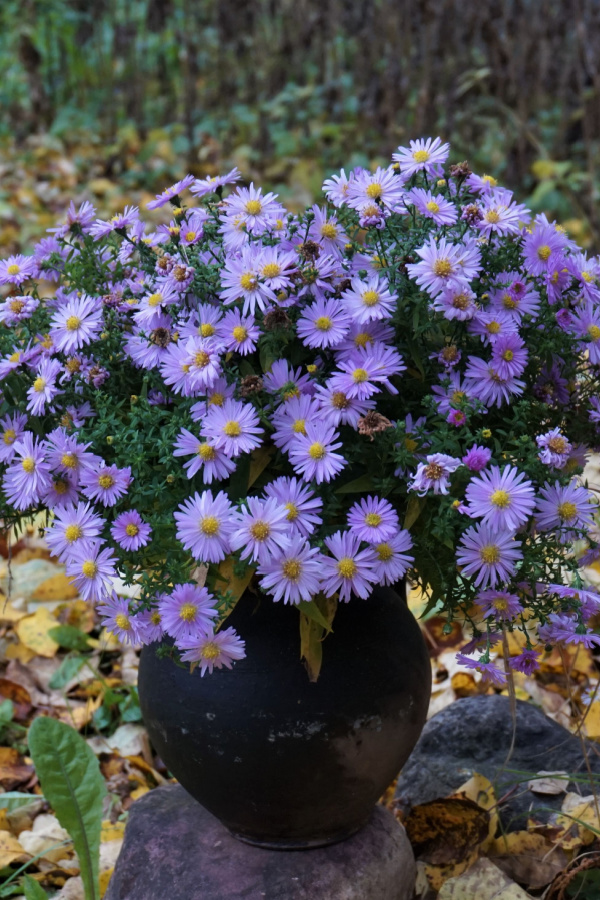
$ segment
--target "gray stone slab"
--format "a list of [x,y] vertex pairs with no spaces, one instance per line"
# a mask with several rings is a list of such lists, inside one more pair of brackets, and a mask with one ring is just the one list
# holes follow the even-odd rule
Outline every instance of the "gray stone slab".
[[[401,809],[406,812],[411,807],[452,793],[475,772],[484,775],[496,784],[497,798],[508,795],[498,810],[504,825],[511,830],[526,827],[527,816],[546,823],[554,810],[560,809],[564,794],[557,796],[534,794],[521,781],[527,777],[517,772],[562,771],[575,774],[583,783],[569,782],[569,789],[586,795],[593,792],[587,771],[580,739],[549,718],[539,709],[524,701],[517,701],[517,727],[514,753],[502,772],[511,742],[513,727],[509,697],[497,695],[461,698],[430,719],[402,772],[397,785],[396,798]],[[586,742],[590,764],[595,777],[596,790],[600,789],[600,743]]]
[[415,877],[414,856],[404,830],[386,808],[376,807],[367,826],[348,840],[328,847],[297,851],[266,850],[247,845],[233,838],[221,824],[178,785],[167,785],[151,791],[131,806],[123,847],[104,900],[301,900],[410,900],[413,896]]

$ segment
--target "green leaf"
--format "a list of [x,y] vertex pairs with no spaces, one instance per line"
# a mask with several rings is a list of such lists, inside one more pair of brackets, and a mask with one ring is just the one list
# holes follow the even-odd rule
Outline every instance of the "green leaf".
[[5,809],[9,812],[19,808],[37,803],[44,800],[43,795],[33,795],[15,791],[0,793],[0,809]]
[[297,607],[301,613],[318,624],[323,628],[329,631],[330,627],[325,617],[319,609],[314,600],[309,601],[301,601],[296,604]]
[[49,687],[54,690],[61,690],[81,669],[85,662],[85,658],[81,656],[77,655],[75,656],[67,656],[63,661],[60,667],[53,675],[49,682]]
[[413,494],[408,501],[407,509],[403,525],[404,529],[410,529],[411,527],[416,521],[420,515],[426,503],[426,499]]
[[48,900],[48,897],[46,893],[37,881],[29,875],[24,877],[22,884],[25,900]]
[[373,482],[370,474],[367,473],[339,487],[335,492],[336,494],[355,493],[373,489]]
[[0,705],[0,728],[2,728],[9,724],[12,720],[14,715],[14,706],[11,700],[5,699]]
[[98,879],[100,835],[102,816],[102,802],[107,790],[96,757],[85,741],[73,728],[49,717],[38,717],[31,726],[28,737],[29,748],[44,795],[54,811],[60,823],[69,833],[78,856],[86,900],[100,900]]
[[87,635],[82,632],[76,627],[69,625],[59,625],[50,629],[48,633],[51,638],[62,647],[71,650],[85,651],[91,649],[89,643]]

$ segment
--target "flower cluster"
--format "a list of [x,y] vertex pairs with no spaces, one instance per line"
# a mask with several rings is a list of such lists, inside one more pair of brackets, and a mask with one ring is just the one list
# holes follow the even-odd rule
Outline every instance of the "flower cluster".
[[[583,583],[580,563],[600,556],[600,546],[588,535],[597,502],[581,477],[587,453],[600,443],[600,260],[587,257],[557,224],[530,213],[490,177],[473,175],[464,163],[445,169],[450,148],[437,137],[400,146],[389,167],[335,174],[323,184],[327,202],[294,216],[262,188],[237,186],[239,171],[201,180],[188,176],[159,195],[148,207],[172,206],[172,221],[151,231],[133,206],[103,222],[89,203],[75,209],[28,255],[0,261],[0,346],[2,513],[7,524],[46,510],[48,543],[85,599],[97,603],[102,620],[124,640],[150,643],[168,636],[184,659],[199,664],[203,673],[243,657],[244,643],[225,623],[232,602],[231,575],[252,575],[254,587],[278,602],[304,604],[368,597],[377,585],[393,585],[409,573],[430,595],[430,606],[471,624],[475,637],[464,660],[499,682],[503,676],[490,661],[489,649],[504,629],[523,631],[523,652],[508,663],[530,672],[546,642],[599,643],[588,625],[600,601]],[[126,602],[112,589],[116,575],[139,587],[139,599]],[[194,579],[199,563],[208,567],[204,588]]]

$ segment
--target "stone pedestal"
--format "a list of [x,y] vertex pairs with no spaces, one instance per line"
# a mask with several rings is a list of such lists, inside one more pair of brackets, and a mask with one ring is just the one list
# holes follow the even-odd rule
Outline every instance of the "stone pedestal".
[[411,900],[414,891],[415,865],[412,850],[404,831],[387,809],[377,806],[367,826],[348,840],[325,848],[297,851],[264,850],[240,842],[232,837],[221,824],[178,785],[169,785],[154,789],[131,807],[123,847],[104,900],[301,900]]

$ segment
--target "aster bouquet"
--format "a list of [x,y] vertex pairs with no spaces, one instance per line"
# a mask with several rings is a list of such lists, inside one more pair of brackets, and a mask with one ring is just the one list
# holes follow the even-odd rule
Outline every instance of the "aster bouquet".
[[[239,171],[201,180],[188,176],[159,195],[149,208],[172,207],[171,222],[149,230],[133,206],[104,222],[86,202],[26,255],[0,262],[2,408],[0,449],[4,524],[46,512],[46,540],[85,599],[96,603],[101,620],[124,641],[150,643],[168,637],[164,650],[209,672],[244,656],[244,643],[227,623],[228,613],[245,587],[299,608],[300,620],[330,627],[336,604],[369,597],[375,586],[398,583],[407,573],[429,596],[429,608],[472,627],[473,640],[460,659],[499,684],[507,677],[490,659],[490,647],[508,631],[521,631],[521,651],[507,660],[512,669],[532,671],[546,643],[600,643],[589,624],[600,599],[582,580],[582,567],[600,554],[592,529],[596,501],[582,478],[586,454],[597,441],[600,418],[600,262],[585,255],[561,228],[541,215],[534,217],[491,177],[473,175],[465,162],[444,169],[450,148],[437,137],[399,148],[390,167],[336,174],[323,184],[328,203],[291,216],[272,193],[238,185]],[[116,575],[138,591],[129,601],[114,590]]]

